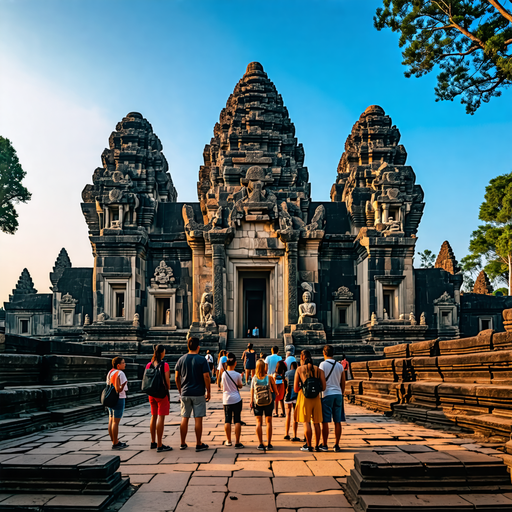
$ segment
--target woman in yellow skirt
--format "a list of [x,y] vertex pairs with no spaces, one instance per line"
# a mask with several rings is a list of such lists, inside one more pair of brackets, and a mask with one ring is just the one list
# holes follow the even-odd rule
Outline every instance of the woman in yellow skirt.
[[300,448],[303,451],[313,452],[312,441],[312,432],[311,421],[313,422],[315,431],[316,449],[319,447],[321,430],[320,425],[323,420],[321,397],[319,392],[315,398],[306,398],[302,388],[305,384],[306,380],[311,377],[319,379],[320,387],[321,391],[325,391],[326,383],[324,372],[313,364],[311,355],[308,350],[302,350],[300,358],[300,362],[301,366],[296,371],[294,383],[294,391],[298,393],[295,411],[295,421],[303,423],[306,440],[306,444]]

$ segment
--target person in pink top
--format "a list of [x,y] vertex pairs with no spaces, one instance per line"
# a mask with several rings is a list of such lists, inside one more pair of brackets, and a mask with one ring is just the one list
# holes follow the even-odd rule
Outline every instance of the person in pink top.
[[[170,408],[169,394],[167,393],[165,397],[159,398],[149,396],[149,401],[151,408],[150,433],[151,437],[151,449],[157,449],[157,452],[171,451],[172,447],[163,444],[163,439],[165,420],[165,416],[169,416]],[[153,365],[162,372],[162,379],[168,390],[170,390],[170,368],[167,362],[162,361],[165,356],[165,347],[160,344],[154,347],[154,353],[151,361],[147,364],[146,369]]]

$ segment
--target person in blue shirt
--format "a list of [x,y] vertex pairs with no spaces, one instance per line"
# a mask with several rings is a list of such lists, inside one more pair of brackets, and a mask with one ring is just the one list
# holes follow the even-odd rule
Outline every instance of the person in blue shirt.
[[257,338],[259,338],[259,329],[256,325],[252,331],[252,337]]
[[279,347],[277,346],[273,346],[271,350],[272,354],[272,355],[266,357],[265,361],[266,369],[266,373],[270,375],[274,373],[277,365],[277,362],[282,360],[282,357],[278,354],[279,352]]

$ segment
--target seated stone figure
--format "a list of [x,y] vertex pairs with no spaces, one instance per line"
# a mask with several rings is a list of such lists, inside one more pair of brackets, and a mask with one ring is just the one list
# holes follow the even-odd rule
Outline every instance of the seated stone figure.
[[311,323],[316,321],[315,317],[316,313],[316,305],[313,301],[311,303],[312,295],[309,291],[305,291],[303,295],[303,304],[299,304],[299,317],[298,324],[307,323]]
[[200,310],[200,319],[202,325],[210,326],[214,326],[216,325],[214,321],[212,316],[213,310],[213,305],[211,302],[212,298],[210,292],[204,292],[201,299]]

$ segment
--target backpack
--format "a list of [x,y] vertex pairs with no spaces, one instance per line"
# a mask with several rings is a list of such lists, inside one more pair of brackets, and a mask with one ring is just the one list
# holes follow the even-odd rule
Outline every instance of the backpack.
[[162,374],[162,370],[164,362],[162,360],[156,367],[152,364],[147,368],[145,370],[141,385],[141,391],[154,398],[164,398],[168,393],[167,387],[164,382],[164,379]]
[[314,375],[307,378],[303,383],[301,378],[302,391],[306,399],[313,399],[317,397],[322,390],[322,384],[320,378],[316,377]]
[[119,395],[116,390],[114,385],[110,382],[111,378],[101,394],[100,400],[102,405],[109,408],[114,408],[117,404],[119,399]]
[[259,380],[255,380],[254,391],[254,396],[255,404],[262,407],[267,406],[271,404],[273,399],[271,391],[270,382],[267,375],[267,384],[259,384]]

